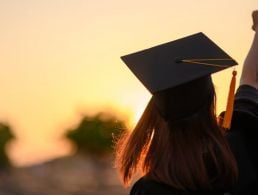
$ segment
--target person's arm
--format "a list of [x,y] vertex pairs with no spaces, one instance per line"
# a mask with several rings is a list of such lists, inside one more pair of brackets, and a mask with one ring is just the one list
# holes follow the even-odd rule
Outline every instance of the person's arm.
[[[233,118],[231,127],[233,135],[238,134],[240,141],[234,138],[230,138],[234,141],[231,144],[241,148],[240,145],[244,145],[246,151],[252,163],[255,174],[258,175],[258,112],[258,11],[253,12],[253,13],[253,20],[254,22],[253,29],[256,30],[253,42],[249,52],[245,60],[242,74],[240,82],[240,86],[237,91],[235,97]],[[240,161],[246,160],[241,153],[240,155],[241,157]],[[243,165],[247,163],[242,163],[243,171],[247,169]],[[235,149],[235,154],[238,154],[238,149]]]
[[248,54],[245,60],[241,77],[240,81],[240,85],[249,85],[258,89],[258,10],[257,10],[252,13],[253,20],[253,27],[252,27],[255,32],[254,39]]

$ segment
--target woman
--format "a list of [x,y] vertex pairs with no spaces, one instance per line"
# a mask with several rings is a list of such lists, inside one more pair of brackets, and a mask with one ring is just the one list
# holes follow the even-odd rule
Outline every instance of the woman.
[[[222,55],[221,59],[214,59],[212,63],[207,61],[181,58],[175,61],[184,64],[176,65],[175,74],[169,71],[170,78],[160,78],[157,82],[163,82],[162,85],[150,82],[146,79],[144,74],[160,74],[164,75],[172,68],[168,65],[168,69],[160,71],[156,66],[151,72],[147,69],[137,70],[136,75],[152,93],[153,95],[136,127],[130,135],[126,135],[119,140],[117,150],[117,166],[122,176],[125,185],[129,184],[130,180],[140,171],[144,175],[133,185],[131,195],[172,194],[234,194],[257,195],[258,159],[258,107],[258,83],[257,74],[258,64],[255,59],[258,52],[258,35],[255,34],[254,42],[244,64],[240,85],[235,97],[235,103],[232,123],[230,131],[226,135],[217,123],[215,110],[216,96],[210,74],[217,71],[215,61],[224,59],[234,61],[215,49],[204,37],[199,35],[164,45],[157,50],[164,56],[162,58],[158,56],[157,51],[143,52],[145,56],[149,55],[148,60],[144,59],[140,61],[149,64],[158,59],[160,64],[164,64],[171,59],[171,54],[177,50],[183,50],[185,56],[200,55],[196,49],[203,53],[212,54],[217,58]],[[256,31],[258,22],[258,11],[253,13],[254,24],[252,28]],[[136,59],[123,60],[127,63],[135,62],[142,54],[142,52],[133,55]],[[204,71],[209,65],[209,74],[192,77]],[[186,63],[191,63],[191,66],[187,66],[187,71],[179,69],[186,67]],[[192,64],[197,64],[198,71],[194,70]],[[132,72],[140,67],[139,66],[131,67]],[[164,90],[159,87],[168,83]],[[169,55],[162,54],[169,49]],[[204,66],[200,71],[199,67],[200,63]],[[200,47],[204,42],[204,46],[200,50]],[[184,72],[192,72],[188,75]],[[171,82],[171,78],[177,78]]]

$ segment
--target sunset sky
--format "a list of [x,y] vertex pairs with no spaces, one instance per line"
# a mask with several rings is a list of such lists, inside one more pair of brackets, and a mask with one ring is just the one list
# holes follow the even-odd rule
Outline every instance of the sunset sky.
[[[237,69],[240,73],[242,63],[251,43],[253,34],[251,30],[251,11],[258,8],[258,0],[218,0],[214,1],[204,0],[161,0],[157,1],[151,0],[111,0],[107,1],[103,0],[0,0],[0,121],[7,122],[12,126],[18,139],[9,148],[11,157],[17,165],[25,165],[42,161],[57,156],[69,154],[71,149],[66,141],[56,140],[64,131],[77,123],[82,113],[92,113],[109,110],[119,113],[124,117],[128,117],[128,123],[132,126],[139,117],[150,97],[149,93],[120,60],[120,56],[202,31],[238,61],[240,65]],[[221,74],[215,74],[214,79],[218,95],[218,111],[224,110],[227,91],[231,76],[232,68]]]

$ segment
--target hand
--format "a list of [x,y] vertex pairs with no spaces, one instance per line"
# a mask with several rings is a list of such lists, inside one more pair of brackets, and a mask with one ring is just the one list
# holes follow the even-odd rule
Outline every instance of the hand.
[[253,24],[252,28],[255,32],[256,30],[257,25],[258,27],[258,10],[256,10],[252,12]]

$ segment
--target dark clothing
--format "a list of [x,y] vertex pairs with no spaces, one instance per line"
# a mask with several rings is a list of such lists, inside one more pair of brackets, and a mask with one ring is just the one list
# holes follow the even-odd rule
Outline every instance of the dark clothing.
[[218,192],[198,191],[186,191],[180,190],[168,185],[161,183],[142,177],[142,178],[137,181],[134,185],[131,191],[130,195],[227,195],[223,193],[225,192]]
[[143,177],[136,182],[133,187],[130,194],[133,195],[202,195],[224,195],[228,194],[237,195],[258,195],[258,90],[250,86],[246,85],[241,85],[237,91],[235,101],[231,130],[226,136],[229,143],[232,151],[237,161],[239,173],[239,177],[238,182],[230,193],[226,192],[214,192],[192,191],[185,191],[177,189],[171,186],[148,179]]
[[239,174],[239,180],[232,193],[238,195],[258,195],[258,90],[252,87],[247,85],[242,85],[238,90],[236,96],[231,131],[226,136],[229,143],[232,151],[236,159],[238,164]]

